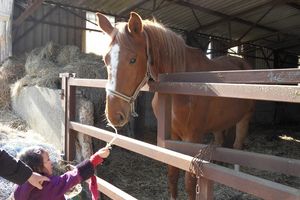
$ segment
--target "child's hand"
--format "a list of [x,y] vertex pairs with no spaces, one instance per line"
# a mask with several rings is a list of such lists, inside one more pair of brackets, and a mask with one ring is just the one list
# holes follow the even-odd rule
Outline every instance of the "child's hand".
[[101,157],[103,158],[107,158],[108,157],[110,153],[110,149],[107,147],[103,147],[105,148],[102,148],[95,153],[97,154]]

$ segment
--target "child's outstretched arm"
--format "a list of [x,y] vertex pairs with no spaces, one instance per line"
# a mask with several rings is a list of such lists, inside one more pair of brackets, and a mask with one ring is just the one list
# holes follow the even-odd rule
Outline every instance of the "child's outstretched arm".
[[95,153],[90,157],[90,160],[94,167],[95,167],[103,162],[103,158],[107,158],[108,157],[110,153],[110,149],[107,147],[103,147],[105,148],[102,148]]

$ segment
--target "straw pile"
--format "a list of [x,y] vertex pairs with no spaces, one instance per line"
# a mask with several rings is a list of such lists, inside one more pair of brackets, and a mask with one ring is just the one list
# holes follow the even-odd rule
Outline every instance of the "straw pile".
[[9,84],[13,83],[24,76],[25,71],[24,64],[24,57],[17,58],[15,57],[9,57],[9,58],[5,60],[0,69],[0,79],[7,81]]
[[0,109],[6,109],[10,107],[10,88],[8,82],[2,79],[0,79],[0,92],[1,90],[0,95]]

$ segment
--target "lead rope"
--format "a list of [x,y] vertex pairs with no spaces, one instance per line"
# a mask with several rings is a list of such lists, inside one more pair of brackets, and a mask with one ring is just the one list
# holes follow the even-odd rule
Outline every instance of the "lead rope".
[[210,162],[212,158],[212,154],[215,148],[215,145],[211,144],[210,144],[205,147],[199,150],[198,154],[196,154],[192,160],[190,165],[189,170],[192,175],[192,176],[196,177],[197,181],[196,188],[195,186],[196,196],[196,200],[200,200],[200,177],[203,176],[203,165],[209,163],[211,163]]
[[107,125],[113,128],[115,132],[115,134],[113,138],[112,137],[111,141],[106,144],[106,148],[107,148],[111,149],[112,147],[113,142],[117,139],[118,135],[118,131],[117,130],[112,124],[108,123]]

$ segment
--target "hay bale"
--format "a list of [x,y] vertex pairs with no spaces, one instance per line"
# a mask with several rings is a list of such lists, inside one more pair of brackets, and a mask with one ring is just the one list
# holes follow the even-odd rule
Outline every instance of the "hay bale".
[[59,53],[61,47],[59,45],[52,43],[54,42],[49,42],[44,48],[37,48],[32,50],[27,57],[25,65],[25,70],[27,74],[33,74],[35,73],[41,69],[46,68],[53,68],[58,67],[58,62],[57,64],[56,58]]
[[1,90],[0,95],[0,109],[6,109],[10,107],[10,101],[11,103],[10,94],[10,88],[9,84],[6,80],[2,79],[0,79],[0,92]]
[[[94,106],[92,102],[84,98],[81,98],[81,97],[76,99],[77,103],[76,104],[76,110],[78,110],[76,117],[79,122],[83,124],[90,125],[94,125]],[[83,160],[86,158],[90,157],[93,153],[92,142],[92,138],[89,136],[79,132],[77,135],[77,140],[75,141],[76,149],[76,160],[79,161]]]
[[76,73],[76,77],[81,78],[91,78],[89,79],[103,78],[105,71],[101,69],[101,68],[98,62],[98,65],[82,62],[75,62],[69,64],[62,69],[64,73],[65,72]]
[[41,69],[39,71],[35,71],[34,73],[26,75],[26,76],[16,82],[13,86],[12,92],[12,96],[14,96],[18,95],[20,90],[22,87],[31,86],[37,86],[50,88],[55,89],[60,89],[61,87],[61,80],[59,77],[59,73],[61,72],[61,68],[55,67],[51,68],[47,68]]
[[25,62],[22,58],[10,57],[7,59],[6,59],[0,69],[0,79],[3,79],[10,83],[14,83],[17,80],[24,76],[25,72],[24,64]]
[[56,59],[59,64],[63,66],[67,65],[69,63],[74,62],[79,60],[80,51],[79,47],[71,45],[66,45],[68,46],[63,46]]

